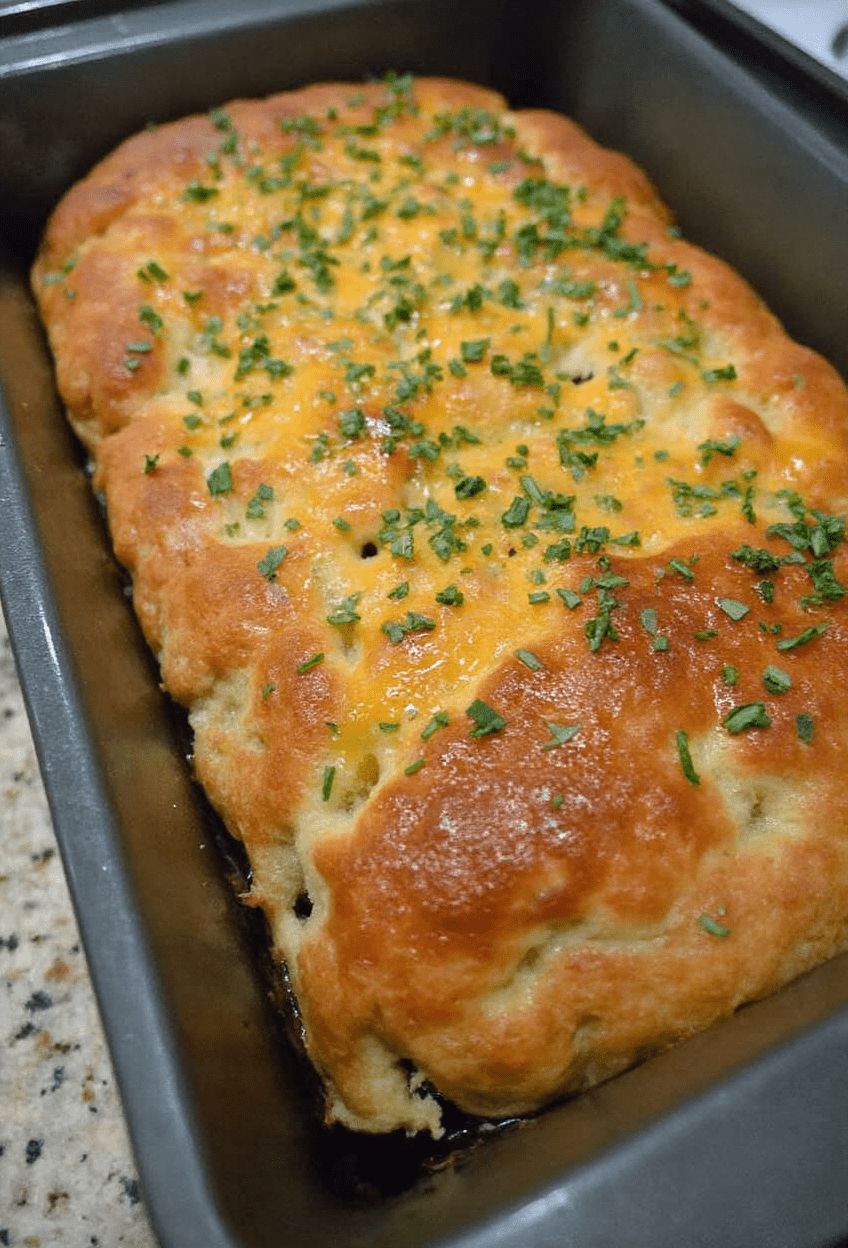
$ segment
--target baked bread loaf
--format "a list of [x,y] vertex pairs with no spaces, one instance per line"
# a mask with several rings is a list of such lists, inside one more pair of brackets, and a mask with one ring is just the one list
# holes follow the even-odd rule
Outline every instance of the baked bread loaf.
[[832,367],[789,337],[734,271],[683,240],[643,173],[554,112],[511,112],[498,94],[460,82],[392,77],[370,86],[323,84],[164,125],[129,139],[65,196],[52,217],[32,276],[71,423],[93,457],[117,555],[132,577],[135,608],[171,695],[190,711],[197,777],[253,864],[249,903],[263,907],[299,1006],[307,1049],[326,1086],[327,1117],[365,1131],[440,1131],[442,1096],[476,1116],[520,1114],[599,1081],[766,993],[845,946],[848,921],[846,546],[848,396]]

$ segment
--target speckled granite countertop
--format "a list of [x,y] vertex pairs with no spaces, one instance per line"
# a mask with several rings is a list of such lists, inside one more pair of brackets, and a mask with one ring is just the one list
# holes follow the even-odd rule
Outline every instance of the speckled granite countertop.
[[157,1248],[145,1214],[109,1056],[105,1043],[55,841],[3,620],[0,614],[0,1244],[12,1248],[119,1248]]

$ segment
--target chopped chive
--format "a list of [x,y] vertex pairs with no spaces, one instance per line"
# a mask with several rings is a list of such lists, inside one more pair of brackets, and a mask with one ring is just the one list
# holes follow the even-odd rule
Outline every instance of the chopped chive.
[[356,622],[361,619],[356,609],[360,597],[360,593],[355,593],[342,599],[332,612],[326,618],[328,623],[335,626],[341,626]]
[[581,731],[581,725],[579,722],[569,725],[560,725],[550,721],[545,721],[553,739],[541,745],[541,750],[547,751],[558,747],[566,743],[575,737]]
[[522,496],[517,496],[513,500],[508,509],[502,514],[501,519],[504,526],[509,528],[520,527],[525,523],[529,514],[530,507],[530,503],[528,499]]
[[820,622],[819,624],[809,627],[796,636],[791,638],[784,638],[776,643],[778,651],[788,651],[794,649],[799,646],[806,644],[815,638],[824,634],[830,625],[826,622]]
[[737,600],[726,598],[717,598],[716,604],[731,620],[738,621],[742,619],[749,613],[750,609],[747,605]]
[[455,484],[454,491],[457,499],[465,499],[473,497],[486,490],[486,482],[481,476],[464,476]]
[[543,590],[533,591],[528,594],[528,602],[532,605],[536,605],[549,602],[550,600],[550,592]]
[[322,799],[325,803],[329,800],[332,790],[336,770],[335,766],[329,765],[324,768],[322,786]]
[[404,768],[404,775],[411,776],[415,774],[423,768],[425,764],[425,758],[418,758]]
[[736,685],[739,677],[739,671],[734,665],[724,665],[722,673],[722,677],[725,684],[731,687]]
[[482,737],[502,730],[506,725],[506,720],[490,706],[480,699],[475,699],[466,710],[466,715],[474,722],[475,727],[471,729],[470,735],[474,737]]
[[169,274],[154,260],[150,260],[148,263],[137,271],[137,276],[147,282],[163,282],[168,280]]
[[453,606],[461,606],[464,602],[464,596],[457,586],[452,584],[440,591],[435,596],[435,601],[442,605]]
[[422,740],[426,741],[439,729],[447,726],[449,722],[448,712],[440,711],[434,714],[429,722],[422,731],[420,735]]
[[531,651],[520,648],[514,652],[516,658],[528,668],[532,671],[537,671],[543,669],[543,664]]
[[640,622],[647,633],[654,637],[657,633],[658,629],[658,622],[657,613],[654,608],[646,607],[640,613]]
[[207,484],[210,495],[216,496],[225,494],[233,490],[233,481],[229,462],[224,461],[215,468],[207,477]]
[[795,719],[797,735],[804,744],[811,744],[814,735],[815,727],[813,716],[806,712],[800,712]]
[[583,602],[581,596],[574,591],[568,588],[563,588],[559,587],[555,591],[568,609],[573,610]]
[[766,728],[771,725],[771,721],[762,702],[754,702],[733,708],[722,721],[722,725],[727,728],[730,733],[735,735],[749,728]]
[[276,573],[280,566],[287,556],[288,552],[286,546],[274,546],[269,548],[265,556],[256,565],[257,569],[264,578],[270,582],[276,581]]
[[680,559],[674,558],[669,561],[669,567],[676,572],[687,581],[694,581],[694,574],[689,566]]
[[678,756],[681,768],[685,777],[692,785],[696,786],[700,784],[700,777],[694,767],[690,751],[688,734],[683,730],[678,730],[676,734],[676,743]]
[[297,674],[304,674],[322,663],[325,657],[324,652],[317,652],[308,659],[298,664],[296,668]]
[[724,925],[719,923],[710,916],[706,914],[701,914],[698,921],[701,927],[709,934],[715,937],[722,938],[728,937],[731,933],[731,929]]
[[763,682],[767,690],[773,694],[781,694],[786,692],[791,688],[792,682],[791,676],[787,672],[773,664],[769,664],[763,674]]

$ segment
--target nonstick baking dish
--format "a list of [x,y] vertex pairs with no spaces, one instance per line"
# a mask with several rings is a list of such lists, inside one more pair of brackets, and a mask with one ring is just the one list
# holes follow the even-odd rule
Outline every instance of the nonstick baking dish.
[[[45,216],[62,191],[120,138],[145,125],[223,101],[329,77],[356,78],[391,67],[457,75],[499,87],[516,105],[549,105],[577,117],[599,140],[626,150],[648,170],[691,238],[727,257],[761,291],[794,334],[845,367],[847,135],[802,79],[786,83],[780,100],[661,5],[643,0],[587,0],[570,4],[466,3],[277,4],[252,2],[237,10],[204,3],[162,4],[9,34],[0,44],[4,99],[0,142],[6,249],[0,296],[0,366],[6,401],[0,460],[3,591],[59,835],[118,1072],[152,1217],[167,1248],[269,1248],[282,1243],[390,1245],[627,1244],[824,1245],[848,1230],[848,1191],[842,1162],[848,1142],[848,959],[840,959],[664,1056],[527,1124],[497,1132],[439,1171],[422,1169],[421,1150],[322,1131],[315,1123],[309,1078],[281,1035],[249,923],[233,898],[214,820],[190,782],[180,725],[156,689],[156,675],[123,597],[121,578],[52,387],[50,367],[24,281]],[[463,1122],[456,1121],[457,1143],[469,1142]]]

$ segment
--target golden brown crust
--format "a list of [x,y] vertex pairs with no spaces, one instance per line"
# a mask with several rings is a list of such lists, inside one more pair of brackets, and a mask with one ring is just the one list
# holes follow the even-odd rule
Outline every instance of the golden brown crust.
[[669,230],[669,214],[640,170],[557,114],[509,111],[496,93],[447,79],[369,85],[323,84],[161,127],[128,140],[67,195],[53,215],[33,277],[71,421],[94,455],[117,554],[133,576],[135,606],[169,691],[191,710],[199,779],[254,863],[253,903],[264,906],[299,999],[309,1051],[328,1087],[328,1114],[364,1130],[440,1129],[435,1089],[475,1114],[521,1113],[599,1080],[777,986],[845,946],[848,905],[844,575],[848,392],[829,364],[791,340],[738,274]]

